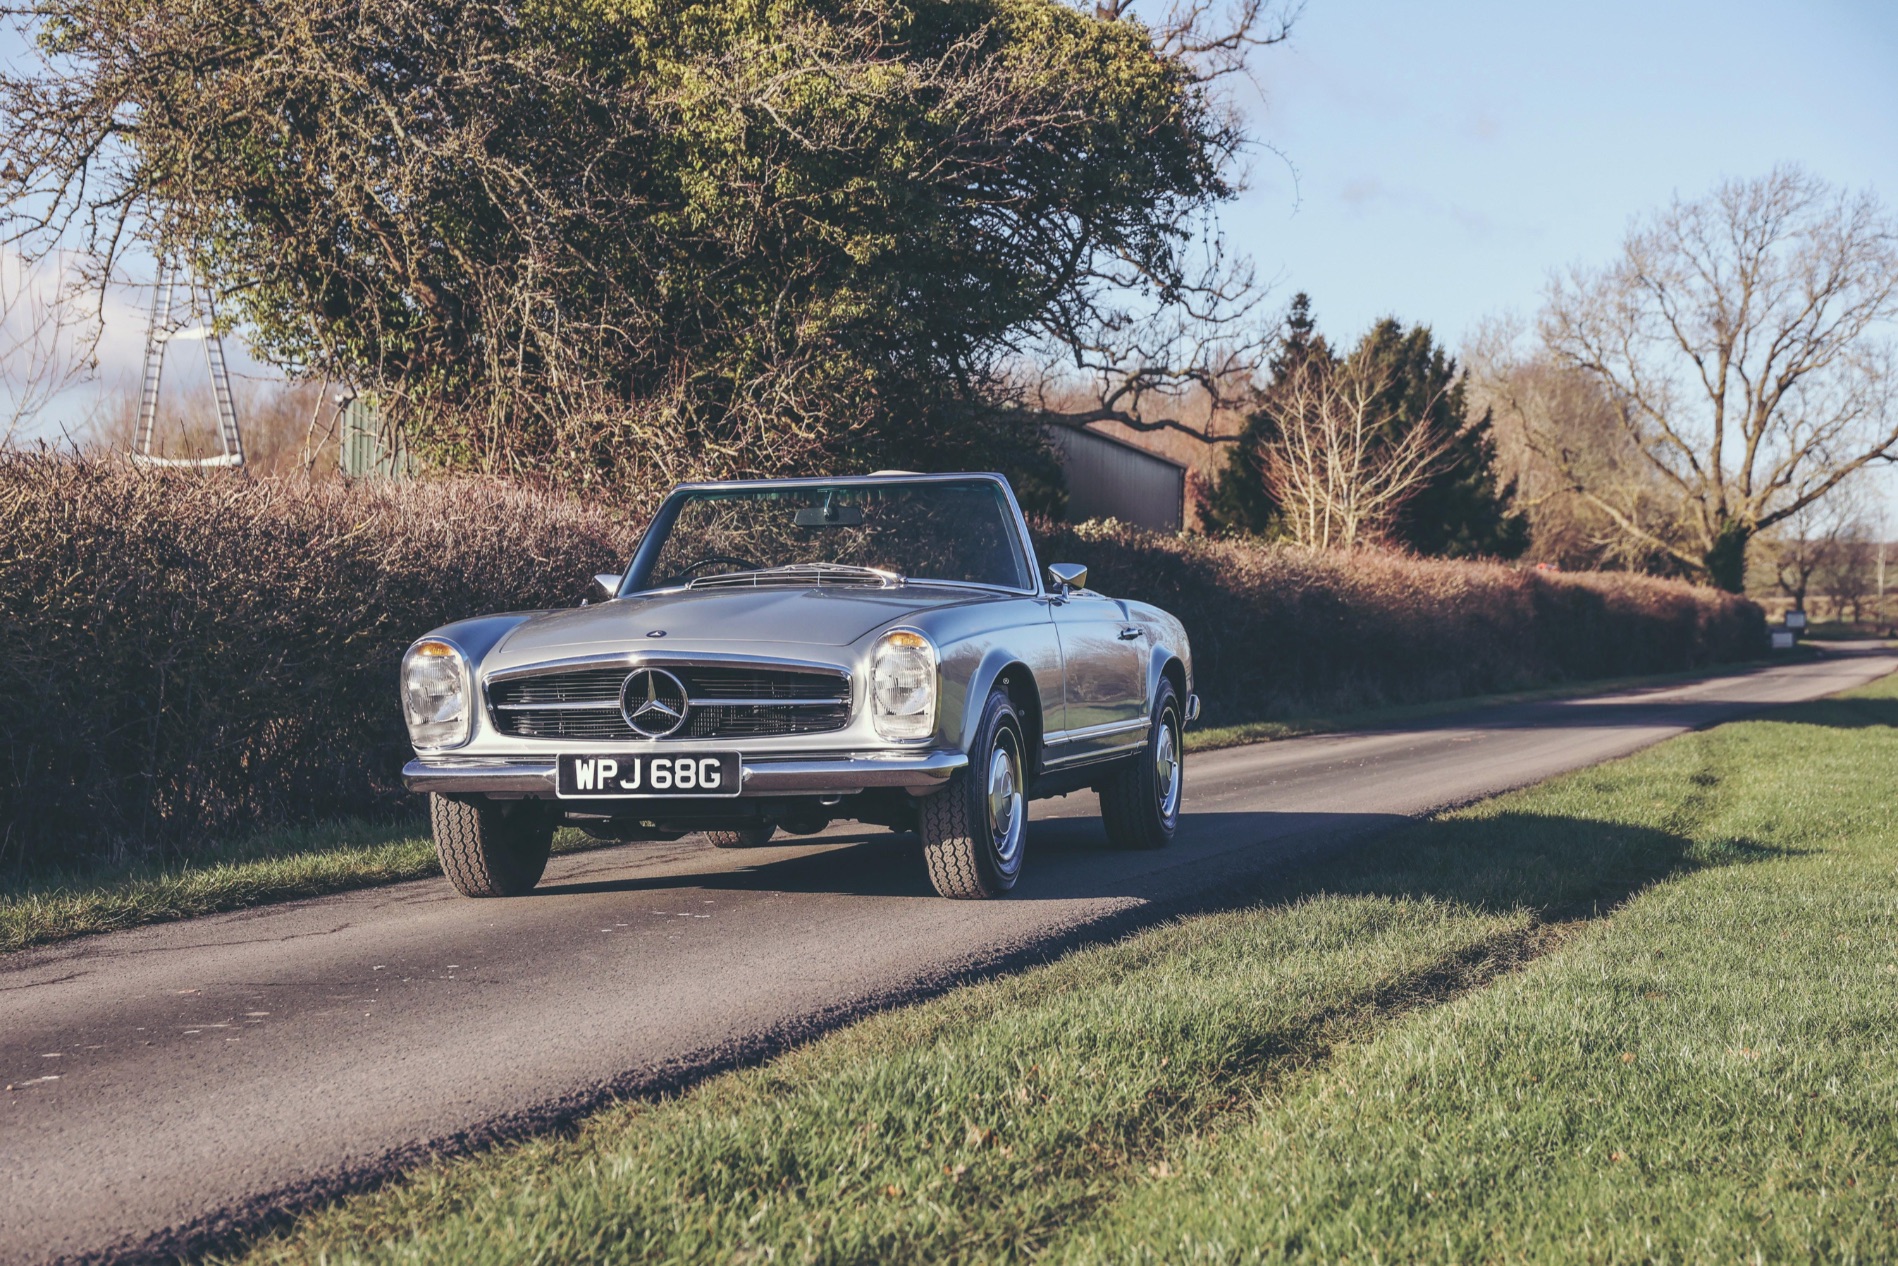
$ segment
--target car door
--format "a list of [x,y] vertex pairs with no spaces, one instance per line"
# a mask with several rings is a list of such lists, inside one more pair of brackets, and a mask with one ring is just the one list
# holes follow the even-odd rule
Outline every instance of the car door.
[[1144,738],[1148,722],[1143,654],[1146,638],[1120,601],[1084,589],[1053,599],[1052,610],[1063,659],[1064,729],[1059,743],[1050,742],[1049,761],[1053,764],[1067,763],[1137,746]]

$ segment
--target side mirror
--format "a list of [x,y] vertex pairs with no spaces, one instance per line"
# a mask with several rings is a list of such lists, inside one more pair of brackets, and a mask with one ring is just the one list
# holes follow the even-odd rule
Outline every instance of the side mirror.
[[1058,595],[1065,597],[1071,590],[1085,589],[1088,576],[1088,568],[1084,565],[1072,563],[1054,563],[1048,565],[1047,571]]
[[589,601],[607,601],[616,597],[623,580],[623,575],[602,573],[594,576],[588,595]]

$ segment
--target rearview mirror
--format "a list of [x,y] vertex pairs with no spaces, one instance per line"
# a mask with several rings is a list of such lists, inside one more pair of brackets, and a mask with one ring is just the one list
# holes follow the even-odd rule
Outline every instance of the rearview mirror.
[[607,601],[616,597],[623,579],[623,575],[602,573],[594,576],[588,596],[591,601]]
[[831,504],[828,500],[825,506],[800,508],[795,512],[794,521],[796,526],[816,528],[850,526],[861,526],[863,522],[863,512],[859,507]]
[[1085,589],[1088,576],[1088,568],[1084,565],[1073,563],[1054,563],[1048,565],[1047,571],[1058,593],[1065,596],[1071,590]]

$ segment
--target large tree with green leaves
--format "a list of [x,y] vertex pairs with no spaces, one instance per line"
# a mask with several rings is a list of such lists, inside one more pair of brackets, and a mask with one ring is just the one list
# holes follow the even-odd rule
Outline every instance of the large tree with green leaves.
[[80,236],[105,268],[134,236],[193,255],[279,362],[377,387],[423,452],[440,462],[614,481],[858,461],[981,462],[1035,446],[1032,427],[999,422],[991,390],[1026,346],[1055,339],[1093,347],[1141,295],[1162,309],[1226,299],[1190,263],[1211,206],[1228,196],[1237,125],[1209,85],[1247,43],[1268,39],[1257,4],[1241,5],[1223,44],[1196,5],[1160,28],[1045,0],[43,0],[30,13],[41,64],[0,73],[8,237],[22,243]]

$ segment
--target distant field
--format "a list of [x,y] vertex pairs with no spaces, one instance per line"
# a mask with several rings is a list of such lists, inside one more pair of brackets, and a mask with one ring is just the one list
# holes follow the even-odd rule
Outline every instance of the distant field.
[[719,1077],[680,1097],[605,1110],[574,1132],[442,1163],[308,1217],[250,1247],[248,1261],[1503,1261],[1895,1260],[1898,1248],[1898,865],[1889,807],[1898,791],[1898,678],[1861,692],[1678,738],[1647,752],[1393,833],[1287,879],[1280,900],[1238,912],[1188,919],[862,1023],[762,1067]]

